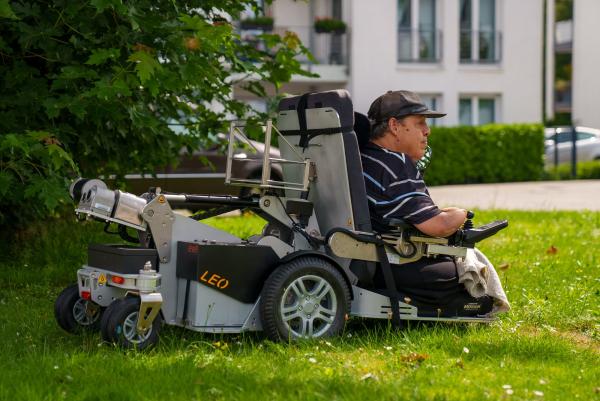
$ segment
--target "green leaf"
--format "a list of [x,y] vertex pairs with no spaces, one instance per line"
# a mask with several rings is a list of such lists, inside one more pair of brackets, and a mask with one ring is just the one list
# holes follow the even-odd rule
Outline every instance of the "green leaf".
[[96,8],[98,12],[101,12],[105,10],[105,9],[112,8],[118,11],[122,11],[124,7],[123,4],[121,0],[91,0],[90,3],[92,5]]
[[67,199],[68,194],[67,190],[59,178],[60,177],[54,177],[50,178],[38,176],[39,177],[34,177],[26,188],[24,194],[25,199],[37,200],[43,204],[48,211],[54,210],[59,204],[63,200]]
[[15,150],[20,151],[19,154],[23,154],[27,155],[29,151],[29,146],[26,140],[26,137],[12,133],[8,134],[5,134],[0,141],[0,150],[4,152],[8,152],[15,155]]
[[137,51],[131,55],[128,59],[128,61],[136,63],[135,69],[140,80],[143,84],[149,80],[153,76],[156,71],[161,69],[161,65],[153,56],[148,53],[144,51]]
[[183,29],[196,31],[204,29],[208,24],[206,20],[197,15],[180,15],[179,20],[184,24]]
[[9,192],[12,187],[14,183],[14,178],[12,174],[5,170],[0,170],[0,199],[4,197],[5,194]]
[[39,142],[48,139],[52,137],[52,134],[46,131],[43,131],[36,130],[32,131],[27,131],[27,137],[37,142]]
[[62,68],[60,74],[56,79],[64,80],[87,79],[98,79],[98,73],[88,67],[80,66],[67,66]]
[[18,18],[13,11],[9,4],[8,0],[0,0],[0,18],[14,19],[18,19]]
[[76,167],[70,155],[63,149],[59,146],[55,144],[49,144],[46,148],[51,161],[53,165],[56,170],[60,170],[64,165],[68,165],[74,170],[76,170]]
[[[106,77],[94,83],[94,88],[82,95],[86,98],[92,96],[104,101],[113,101],[122,96],[128,96],[132,95],[131,89],[127,83],[127,82],[122,79],[116,79],[113,83]],[[94,110],[90,110],[90,114],[94,112]]]
[[61,100],[62,99],[52,98],[47,98],[43,101],[43,105],[46,111],[46,115],[50,118],[56,118],[60,114],[60,110],[65,107],[65,106]]
[[114,81],[112,85],[116,92],[121,95],[125,96],[129,96],[132,94],[131,90],[128,85],[127,82],[122,79],[118,79]]
[[94,50],[89,58],[85,64],[92,65],[100,65],[111,59],[118,59],[120,55],[120,50],[116,48],[110,48],[106,49],[98,49]]
[[76,100],[78,99],[74,99],[75,101],[71,103],[67,106],[68,110],[76,116],[79,120],[83,120],[87,113],[86,106],[88,106],[81,101]]

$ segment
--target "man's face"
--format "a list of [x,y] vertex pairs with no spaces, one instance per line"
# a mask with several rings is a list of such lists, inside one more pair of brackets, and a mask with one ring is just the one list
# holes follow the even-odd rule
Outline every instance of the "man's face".
[[430,131],[425,116],[417,115],[411,115],[398,120],[392,117],[389,121],[389,126],[396,139],[395,144],[396,149],[393,150],[407,154],[414,162],[422,158],[428,145],[428,138]]

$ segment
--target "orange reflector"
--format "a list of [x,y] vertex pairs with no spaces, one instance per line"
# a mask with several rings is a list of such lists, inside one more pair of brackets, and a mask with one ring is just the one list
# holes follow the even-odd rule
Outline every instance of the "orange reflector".
[[111,276],[111,281],[116,284],[123,284],[125,280],[123,277],[117,276]]
[[91,297],[91,293],[88,291],[81,291],[81,298],[86,299],[84,300],[89,300]]

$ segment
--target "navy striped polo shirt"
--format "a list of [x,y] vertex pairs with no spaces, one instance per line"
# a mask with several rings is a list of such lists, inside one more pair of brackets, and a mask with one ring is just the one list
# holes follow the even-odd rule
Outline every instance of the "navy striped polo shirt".
[[393,218],[400,218],[411,224],[419,224],[437,215],[441,212],[430,197],[422,175],[408,155],[389,150],[370,142],[361,148],[361,157],[370,213],[375,226],[382,224],[382,220]]

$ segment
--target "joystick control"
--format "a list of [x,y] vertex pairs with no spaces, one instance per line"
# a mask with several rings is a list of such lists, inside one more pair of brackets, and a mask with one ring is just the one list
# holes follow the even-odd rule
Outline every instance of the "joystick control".
[[472,220],[473,219],[475,215],[474,212],[470,211],[467,211],[467,218],[464,223],[463,225],[463,229],[465,230],[472,229],[474,226]]

